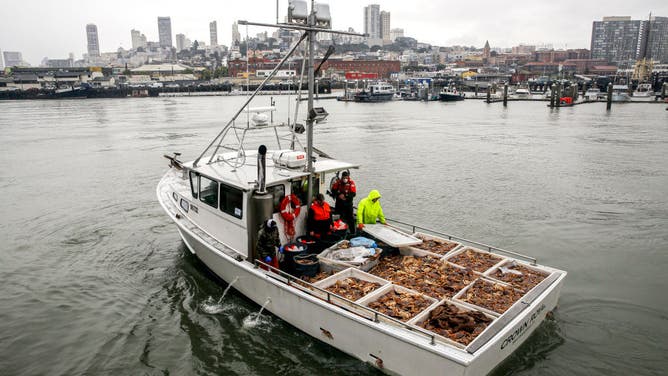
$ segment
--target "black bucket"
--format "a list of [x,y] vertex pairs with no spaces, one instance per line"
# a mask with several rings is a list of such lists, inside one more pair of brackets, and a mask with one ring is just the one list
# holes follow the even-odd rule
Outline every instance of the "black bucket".
[[285,271],[290,274],[294,274],[295,270],[295,266],[294,257],[301,255],[307,254],[308,250],[308,246],[294,243],[289,243],[284,246],[284,258],[283,262]]
[[319,261],[316,255],[296,255],[294,258],[295,276],[303,276],[314,277],[318,273],[319,269]]

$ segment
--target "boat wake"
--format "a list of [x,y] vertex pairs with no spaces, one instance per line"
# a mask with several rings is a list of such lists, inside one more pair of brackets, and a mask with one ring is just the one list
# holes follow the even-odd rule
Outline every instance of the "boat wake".
[[216,301],[213,297],[209,296],[203,303],[201,303],[200,307],[202,311],[208,314],[218,314],[230,311],[235,307],[232,303],[223,302],[220,300]]
[[257,312],[253,312],[243,319],[242,324],[242,328],[246,329],[263,328],[267,328],[267,329],[271,327],[273,323],[270,317],[266,316],[263,316]]

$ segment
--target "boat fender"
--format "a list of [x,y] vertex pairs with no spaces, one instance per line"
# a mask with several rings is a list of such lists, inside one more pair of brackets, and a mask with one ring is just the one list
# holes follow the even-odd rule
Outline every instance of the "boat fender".
[[280,204],[280,212],[283,219],[287,222],[292,222],[295,218],[299,216],[300,211],[301,207],[301,203],[298,197],[293,194],[291,194],[284,197]]

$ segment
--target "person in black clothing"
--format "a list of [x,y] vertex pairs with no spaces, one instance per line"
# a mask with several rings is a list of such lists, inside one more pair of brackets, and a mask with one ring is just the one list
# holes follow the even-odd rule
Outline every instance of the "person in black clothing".
[[353,200],[356,195],[356,187],[354,182],[350,177],[348,171],[343,171],[340,179],[336,179],[331,188],[332,197],[335,197],[335,211],[346,224],[347,224],[350,231],[354,231],[355,227],[355,221],[353,215]]

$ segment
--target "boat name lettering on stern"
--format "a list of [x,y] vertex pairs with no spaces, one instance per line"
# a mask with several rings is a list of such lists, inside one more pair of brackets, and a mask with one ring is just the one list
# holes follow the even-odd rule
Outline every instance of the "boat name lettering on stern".
[[536,311],[532,313],[530,317],[521,324],[502,342],[501,349],[504,349],[507,345],[515,343],[518,339],[522,337],[529,327],[530,328],[538,317],[540,313],[544,310],[546,306],[543,303]]

